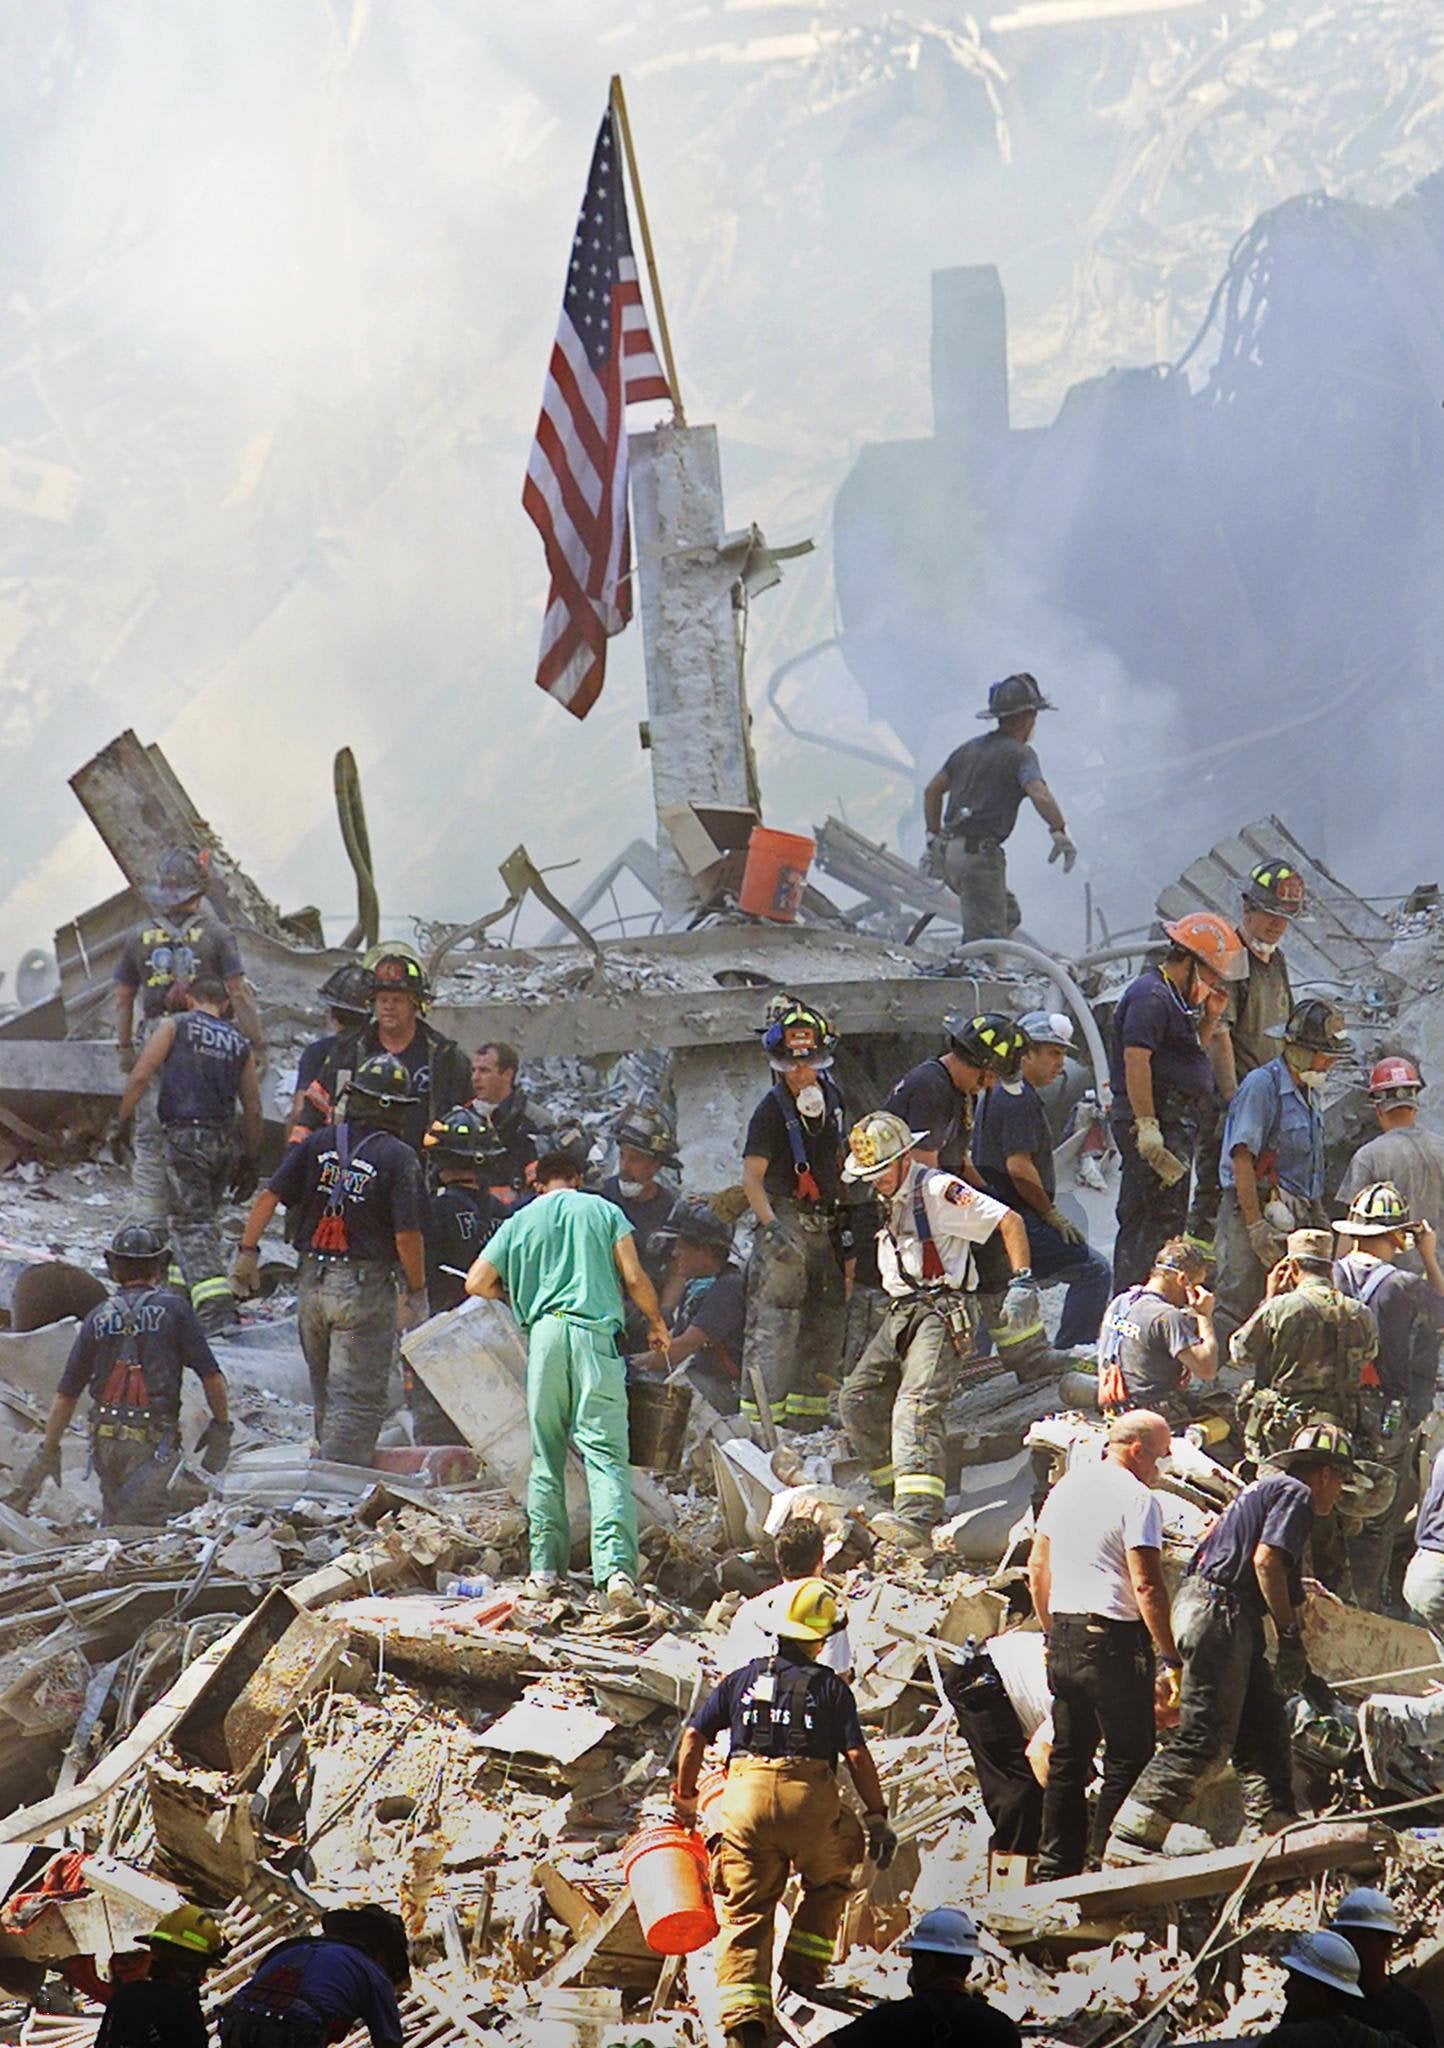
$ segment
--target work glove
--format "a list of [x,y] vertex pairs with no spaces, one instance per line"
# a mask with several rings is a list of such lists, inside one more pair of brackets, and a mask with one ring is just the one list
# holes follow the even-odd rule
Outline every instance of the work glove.
[[117,1045],[117,1052],[118,1064],[122,1073],[127,1075],[134,1069],[138,1056],[138,1049],[134,1043],[123,1045]]
[[6,1498],[6,1504],[19,1512],[25,1512],[47,1479],[53,1479],[58,1483],[62,1476],[61,1449],[42,1444],[24,1467],[16,1484]]
[[238,1247],[231,1264],[229,1279],[232,1294],[242,1300],[250,1299],[259,1293],[259,1251],[255,1248]]
[[1050,865],[1061,859],[1065,875],[1071,872],[1077,857],[1077,849],[1065,829],[1053,829],[1050,834],[1052,846],[1048,859]]
[[1052,1205],[1043,1213],[1042,1220],[1062,1238],[1065,1243],[1072,1245],[1085,1243],[1085,1232],[1075,1223],[1056,1205]]
[[945,844],[940,834],[930,834],[927,839],[926,848],[919,861],[919,871],[926,879],[944,880],[945,870],[944,860]]
[[1287,1696],[1301,1691],[1310,1676],[1310,1668],[1300,1631],[1296,1628],[1290,1631],[1280,1633],[1274,1668],[1274,1676],[1281,1691]]
[[760,1226],[756,1233],[756,1242],[779,1250],[793,1248],[793,1240],[782,1221],[774,1216],[771,1222]]
[[1188,1170],[1186,1164],[1170,1151],[1165,1144],[1159,1122],[1156,1117],[1140,1117],[1135,1119],[1135,1135],[1139,1155],[1166,1187],[1173,1185],[1185,1176]]
[[1285,1241],[1274,1229],[1266,1218],[1261,1217],[1247,1225],[1247,1235],[1255,1256],[1266,1272],[1271,1271],[1285,1255],[1286,1247]]
[[894,1859],[898,1846],[898,1837],[889,1822],[887,1813],[866,1814],[865,1821],[867,1836],[867,1853],[880,1871],[888,1868]]
[[1033,1329],[1042,1322],[1042,1311],[1039,1293],[1030,1273],[1014,1275],[1002,1302],[1002,1322],[1007,1329],[1020,1332]]
[[228,1461],[234,1433],[232,1423],[212,1418],[197,1445],[202,1469],[208,1473],[215,1474],[223,1471]]
[[1182,1669],[1180,1665],[1166,1664],[1159,1669],[1155,1689],[1155,1708],[1157,1713],[1165,1715],[1176,1715],[1181,1704],[1181,1691]]
[[398,1321],[400,1330],[404,1334],[417,1328],[428,1319],[431,1313],[426,1288],[422,1288],[408,1291],[401,1300]]

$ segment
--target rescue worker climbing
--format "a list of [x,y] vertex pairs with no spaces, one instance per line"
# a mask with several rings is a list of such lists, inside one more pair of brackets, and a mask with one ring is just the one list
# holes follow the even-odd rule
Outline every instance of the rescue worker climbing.
[[1292,920],[1304,912],[1305,890],[1303,876],[1280,857],[1255,864],[1242,890],[1242,908],[1237,928],[1244,945],[1245,975],[1230,987],[1229,1001],[1207,1047],[1216,1083],[1215,1093],[1202,1104],[1195,1158],[1194,1191],[1188,1219],[1188,1235],[1211,1262],[1215,1255],[1215,1231],[1221,1190],[1219,1172],[1224,1116],[1241,1082],[1274,1054],[1268,1031],[1286,1022],[1293,1007],[1288,966],[1279,944]]
[[[255,1191],[262,1134],[262,1108],[253,1052],[247,1036],[228,1018],[232,1002],[223,980],[202,974],[189,983],[186,1010],[159,1020],[128,1077],[116,1115],[122,1126],[130,1119],[153,1077],[160,1075],[156,1111],[161,1129],[171,1236],[182,1275],[203,1327],[216,1332],[234,1326],[238,1318],[220,1241],[218,1213],[227,1195],[247,1202]],[[237,1131],[237,1103],[242,1119]]]
[[1189,1201],[1189,1179],[1201,1116],[1215,1088],[1207,1048],[1228,1001],[1228,988],[1245,974],[1243,945],[1234,929],[1215,912],[1191,912],[1163,926],[1170,946],[1162,963],[1148,968],[1126,987],[1114,1011],[1110,1051],[1110,1081],[1113,1097],[1112,1129],[1121,1157],[1113,1279],[1116,1292],[1145,1280],[1160,1244],[1184,1231]]
[[324,2048],[364,2024],[374,2048],[399,2048],[405,2034],[397,2000],[410,1984],[410,1954],[404,1925],[399,1915],[377,1904],[368,1903],[323,1911],[320,1936],[290,1937],[265,1952],[251,1977],[220,2012],[221,2048]]
[[1321,998],[1309,998],[1295,1006],[1285,1023],[1269,1029],[1273,1040],[1283,1039],[1282,1051],[1246,1076],[1234,1096],[1225,1119],[1219,1175],[1223,1190],[1217,1217],[1216,1324],[1220,1343],[1225,1345],[1263,1299],[1267,1274],[1282,1256],[1287,1231],[1324,1225],[1324,1121],[1316,1093],[1329,1070],[1352,1050],[1340,1013]]
[[229,1947],[213,1914],[188,1903],[163,1916],[151,1933],[140,1938],[151,1957],[146,1976],[113,1986],[96,2038],[96,2048],[209,2048],[209,2034],[199,1994],[206,1975],[226,1959]]
[[1014,829],[1022,798],[1026,796],[1049,829],[1052,844],[1048,864],[1062,859],[1064,873],[1071,872],[1077,854],[1057,802],[1043,777],[1031,740],[1039,712],[1051,709],[1033,675],[1018,672],[992,685],[979,719],[997,722],[993,732],[958,746],[924,789],[924,812],[927,840],[922,871],[946,881],[958,894],[965,942],[1008,936],[1021,924],[1021,911],[1007,884],[1005,844]]
[[232,1267],[232,1286],[243,1297],[257,1289],[260,1238],[279,1205],[300,1216],[294,1239],[301,1258],[298,1292],[299,1334],[310,1377],[316,1434],[321,1457],[364,1467],[371,1462],[387,1409],[388,1383],[397,1343],[398,1273],[403,1283],[402,1322],[410,1329],[428,1314],[424,1258],[425,1193],[420,1163],[400,1132],[418,1103],[407,1067],[388,1052],[371,1055],[348,1078],[338,1120],[288,1148],[280,1166],[251,1206]]
[[742,1413],[754,1419],[759,1414],[750,1371],[760,1371],[775,1424],[799,1430],[815,1429],[826,1419],[828,1381],[838,1370],[844,1343],[846,1279],[855,1253],[841,1178],[845,1123],[843,1099],[831,1074],[836,1040],[824,1015],[800,1003],[765,1028],[762,1040],[775,1081],[752,1115],[744,1141],[743,1188],[757,1226],[748,1272]]
[[884,1321],[843,1384],[838,1409],[855,1451],[866,1462],[874,1488],[891,1500],[891,1509],[872,1518],[874,1532],[911,1549],[925,1546],[929,1529],[943,1519],[945,1487],[945,1410],[956,1386],[960,1360],[970,1354],[977,1317],[974,1248],[998,1232],[1013,1273],[1003,1312],[1004,1327],[1030,1326],[1041,1316],[1029,1266],[1028,1237],[1018,1214],[952,1174],[916,1163],[913,1151],[919,1137],[894,1115],[879,1110],[853,1126],[843,1178],[870,1183],[882,1201],[883,1222],[878,1237],[879,1267],[888,1305]]
[[332,1031],[308,1042],[299,1053],[291,1112],[291,1138],[304,1138],[307,1127],[298,1123],[303,1101],[309,1101],[325,1123],[332,1120],[335,1106],[319,1078],[341,1036],[362,1030],[370,1020],[374,981],[371,971],[356,961],[336,968],[319,987],[317,993],[326,1004]]
[[[145,891],[151,914],[127,940],[114,973],[116,1038],[121,1071],[128,1075],[159,1019],[185,1008],[188,986],[199,974],[214,975],[225,983],[239,1024],[249,1038],[258,1069],[264,1065],[264,1041],[259,1017],[234,936],[204,901],[211,879],[206,859],[192,848],[176,846],[160,858],[154,883]],[[134,1120],[132,1177],[133,1217],[164,1227],[168,1213],[162,1134],[157,1115],[157,1089],[153,1084],[142,1093]],[[142,1015],[135,1018],[137,997]]]
[[[372,1056],[383,1052],[402,1064],[410,1089],[398,1135],[420,1156],[426,1131],[434,1120],[467,1101],[472,1091],[470,1064],[458,1045],[425,1022],[432,991],[423,967],[409,952],[386,952],[375,959],[372,968],[371,1021],[340,1035],[315,1079],[321,1093],[332,1103],[339,1102],[355,1072]],[[311,1092],[301,1106],[297,1120],[306,1130],[317,1130],[328,1119]]]
[[[712,1878],[721,1924],[716,1969],[720,2015],[729,2048],[762,2048],[773,2021],[774,1916],[794,1869],[802,1889],[777,1969],[782,1984],[810,1994],[824,1981],[864,1847],[880,1869],[889,1867],[897,1846],[874,1761],[862,1734],[852,1689],[817,1659],[824,1644],[846,1621],[836,1594],[824,1579],[809,1579],[779,1587],[772,1632],[778,1641],[776,1655],[753,1660],[728,1675],[691,1717],[681,1738],[674,1789],[676,1817],[687,1827],[696,1823],[698,1775],[707,1744],[727,1730],[731,1736],[719,1836],[712,1855]],[[866,1834],[841,1800],[835,1774],[842,1755],[865,1809]]]
[[27,1506],[46,1478],[61,1479],[61,1441],[83,1393],[91,1394],[91,1461],[102,1492],[104,1522],[159,1526],[204,1498],[203,1487],[179,1475],[181,1386],[188,1368],[201,1380],[211,1419],[197,1446],[205,1471],[220,1472],[229,1455],[232,1434],[225,1381],[190,1302],[164,1284],[170,1254],[164,1237],[149,1224],[131,1223],[116,1232],[105,1257],[118,1291],[90,1311],[77,1333],[48,1416],[42,1443],[11,1497],[13,1505]]

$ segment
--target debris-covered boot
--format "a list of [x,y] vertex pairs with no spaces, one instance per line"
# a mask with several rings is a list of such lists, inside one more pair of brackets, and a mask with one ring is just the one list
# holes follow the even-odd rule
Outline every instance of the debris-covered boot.
[[892,1509],[884,1509],[869,1518],[868,1526],[877,1539],[911,1552],[926,1550],[930,1545],[930,1529],[928,1525]]
[[1170,1818],[1131,1796],[1120,1805],[1103,1855],[1105,1866],[1115,1866],[1149,1860],[1164,1853],[1164,1845],[1172,1822]]

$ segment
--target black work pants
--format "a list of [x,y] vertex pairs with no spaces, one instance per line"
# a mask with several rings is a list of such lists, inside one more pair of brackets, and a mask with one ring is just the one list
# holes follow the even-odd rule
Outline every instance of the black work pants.
[[975,1688],[963,1700],[950,1694],[960,1731],[969,1748],[984,1804],[993,1828],[989,1849],[999,1853],[1035,1856],[1039,1847],[1043,1791],[1028,1759],[1022,1728],[1007,1694],[999,1688]]
[[[1172,1186],[1166,1186],[1138,1152],[1132,1116],[1114,1121],[1112,1132],[1120,1154],[1120,1175],[1116,1209],[1117,1227],[1113,1263],[1113,1292],[1147,1281],[1156,1253],[1166,1241],[1185,1232],[1190,1198],[1190,1175],[1187,1170]],[[1172,1095],[1158,1105],[1158,1119],[1164,1144],[1188,1169],[1192,1165],[1197,1143],[1199,1106],[1186,1098]]]
[[1042,1880],[1072,1876],[1083,1870],[1090,1846],[1086,1796],[1100,1739],[1103,1745],[1102,1782],[1092,1823],[1091,1852],[1100,1857],[1118,1811],[1155,1749],[1154,1656],[1149,1633],[1142,1622],[1123,1622],[1085,1614],[1054,1614],[1047,1637],[1047,1677],[1053,1700],[1054,1737],[1043,1803],[1038,1876]]
[[1203,1787],[1230,1759],[1239,1778],[1246,1815],[1258,1825],[1277,1813],[1294,1813],[1290,1743],[1284,1703],[1266,1657],[1263,1617],[1255,1605],[1203,1579],[1188,1579],[1180,1593],[1174,1613],[1175,1631],[1184,1662],[1179,1723],[1132,1790],[1137,1801],[1172,1820],[1181,1818]]

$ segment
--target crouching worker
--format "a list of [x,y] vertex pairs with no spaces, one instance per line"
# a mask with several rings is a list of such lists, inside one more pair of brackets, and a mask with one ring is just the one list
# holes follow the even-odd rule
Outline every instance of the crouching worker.
[[323,1912],[320,1936],[286,1940],[266,1953],[254,1975],[224,2008],[219,2022],[223,2048],[320,2048],[343,2039],[357,2024],[365,2024],[374,2048],[400,2048],[404,2032],[396,1998],[410,1985],[410,1960],[404,1926],[398,1914],[373,1903]]
[[[897,1848],[875,1764],[862,1735],[852,1689],[819,1661],[820,1650],[846,1620],[834,1590],[820,1578],[782,1586],[770,1631],[778,1638],[776,1655],[752,1660],[722,1681],[691,1719],[681,1738],[674,1795],[677,1818],[688,1827],[696,1822],[698,1773],[707,1744],[725,1730],[730,1733],[727,1779],[720,1810],[721,1834],[712,1855],[712,1880],[721,1922],[717,1967],[720,2012],[728,2048],[761,2048],[773,2020],[772,1977],[775,1912],[794,1868],[803,1887],[778,1970],[783,1985],[811,1994],[824,1981],[864,1848],[884,1870]],[[865,1808],[867,1836],[841,1800],[835,1773],[842,1755]]]
[[899,1952],[910,1955],[909,1997],[883,2002],[827,2038],[834,2048],[893,2048],[893,2044],[927,2043],[932,2048],[967,2043],[969,2048],[1021,2048],[1019,2029],[1009,2017],[968,1988],[967,1979],[973,1962],[981,1955],[977,1927],[968,1911],[954,1907],[940,1907],[923,1914],[911,1935],[898,1944]]
[[97,2038],[96,2048],[201,2048],[209,2048],[209,2036],[200,2000],[201,1986],[208,1971],[225,1960],[227,1945],[214,1916],[195,1905],[183,1905],[163,1917],[151,1934],[140,1939],[151,1955],[146,1977],[116,1984],[110,1994]]
[[48,1417],[43,1441],[9,1499],[12,1506],[27,1507],[47,1477],[60,1480],[62,1438],[83,1393],[91,1393],[91,1457],[103,1500],[102,1518],[106,1523],[157,1526],[197,1505],[205,1494],[195,1481],[179,1477],[181,1389],[187,1368],[200,1378],[212,1418],[198,1446],[205,1471],[218,1472],[226,1465],[231,1439],[226,1382],[189,1300],[165,1285],[170,1248],[154,1225],[132,1222],[118,1230],[105,1256],[118,1291],[90,1311],[78,1330]]

